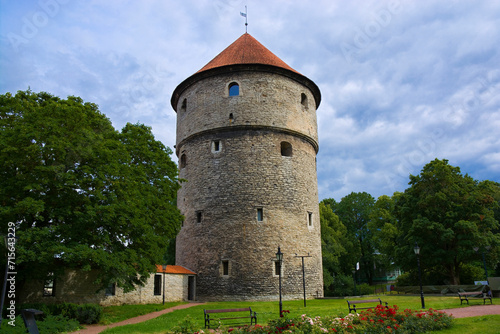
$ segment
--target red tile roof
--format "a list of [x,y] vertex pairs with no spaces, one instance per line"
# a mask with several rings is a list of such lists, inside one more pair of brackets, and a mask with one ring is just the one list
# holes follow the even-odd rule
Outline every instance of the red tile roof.
[[201,69],[196,73],[199,73],[211,69],[228,65],[245,64],[261,64],[270,65],[283,68],[300,74],[275,55],[249,34],[245,33],[239,38],[225,49]]
[[[181,266],[175,265],[167,265],[165,272],[165,273],[170,274],[183,274],[196,275],[195,273]],[[156,272],[159,273],[164,273],[162,265],[156,265]]]

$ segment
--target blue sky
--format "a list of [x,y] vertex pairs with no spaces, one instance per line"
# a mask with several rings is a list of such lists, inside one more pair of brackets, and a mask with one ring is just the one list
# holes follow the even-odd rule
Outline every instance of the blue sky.
[[248,7],[248,32],[289,65],[317,83],[322,93],[322,102],[318,110],[319,137],[318,172],[319,199],[332,198],[339,200],[348,193],[366,191],[374,196],[389,195],[407,188],[409,174],[418,174],[424,165],[435,158],[445,159],[478,180],[500,181],[500,42],[500,1],[386,1],[204,0],[86,1],[66,0],[14,1],[0,0],[0,94],[22,90],[45,91],[64,98],[71,94],[97,104],[119,130],[128,122],[140,122],[152,127],[156,138],[171,148],[175,143],[175,114],[170,105],[171,94],[178,84],[198,70],[245,32],[244,19],[239,13]]

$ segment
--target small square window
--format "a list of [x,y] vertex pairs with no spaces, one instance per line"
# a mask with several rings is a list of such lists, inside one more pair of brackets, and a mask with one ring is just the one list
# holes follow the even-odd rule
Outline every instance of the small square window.
[[108,296],[115,296],[116,284],[114,283],[110,283],[112,284],[109,284],[105,291],[105,295]]
[[262,222],[263,220],[263,208],[257,208],[257,221]]

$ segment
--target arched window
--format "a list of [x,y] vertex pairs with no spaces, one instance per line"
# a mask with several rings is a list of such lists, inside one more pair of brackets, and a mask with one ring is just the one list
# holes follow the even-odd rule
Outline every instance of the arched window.
[[292,156],[293,153],[292,146],[290,143],[286,142],[282,141],[284,142],[281,142],[281,155],[284,156]]
[[307,95],[303,93],[301,95],[301,102],[302,106],[304,106],[307,110],[308,106],[308,102]]
[[180,160],[180,168],[182,168],[186,167],[187,161],[186,155],[184,154],[182,154]]
[[235,82],[231,82],[228,87],[229,91],[229,96],[238,96],[239,94],[239,85]]

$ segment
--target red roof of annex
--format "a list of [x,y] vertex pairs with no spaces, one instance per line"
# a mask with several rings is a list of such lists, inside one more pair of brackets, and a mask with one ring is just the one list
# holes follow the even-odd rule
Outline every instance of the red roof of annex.
[[[196,275],[195,273],[181,266],[175,265],[167,265],[165,272],[167,274],[181,274]],[[164,272],[162,266],[163,265],[156,265],[156,272],[158,273],[162,273]]]
[[198,73],[215,68],[231,65],[244,64],[259,64],[270,65],[283,68],[299,74],[299,73],[284,62],[265,47],[253,37],[250,34],[246,33],[239,38],[220,53],[212,60],[196,73]]

